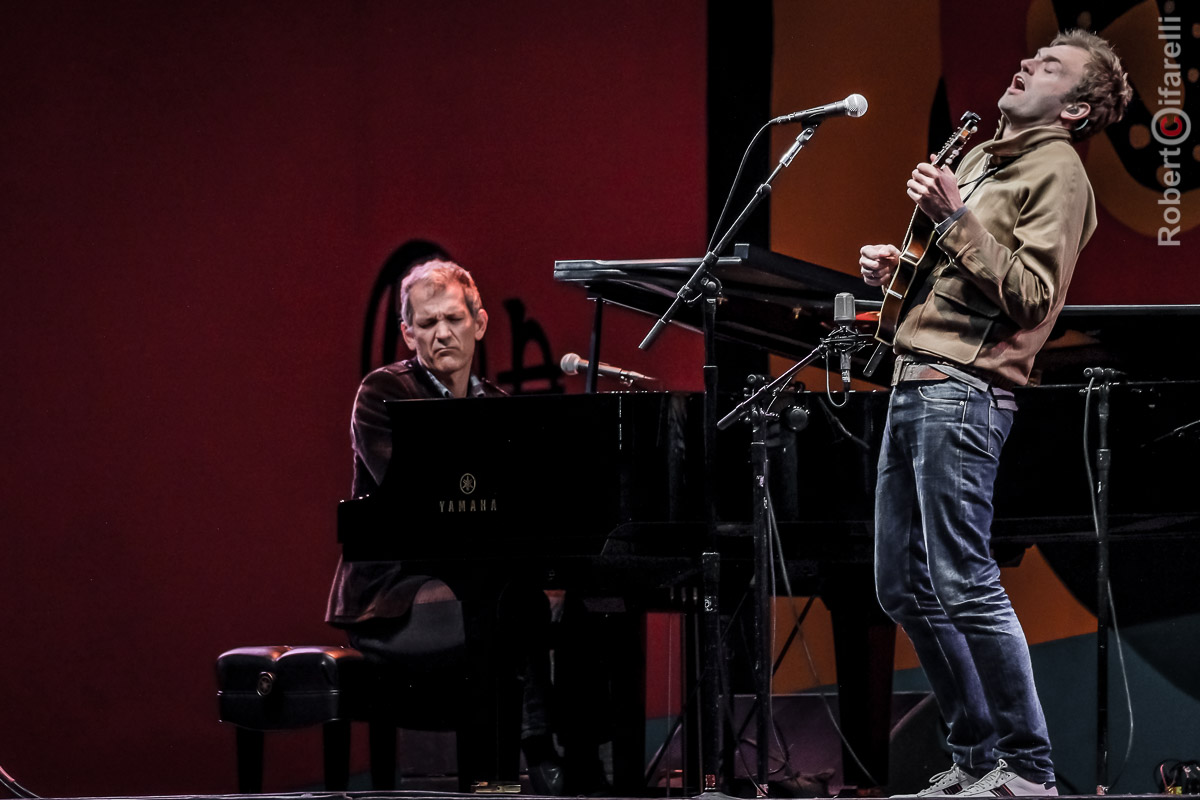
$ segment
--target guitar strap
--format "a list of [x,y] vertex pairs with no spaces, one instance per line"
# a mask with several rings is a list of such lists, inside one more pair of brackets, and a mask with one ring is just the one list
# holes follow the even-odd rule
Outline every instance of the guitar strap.
[[932,284],[927,280],[933,269],[930,267],[919,271],[914,277],[914,281],[915,291],[910,290],[907,297],[912,299],[907,301],[900,319],[902,322],[912,308],[920,305],[925,302],[931,290]]
[[969,186],[970,188],[967,194],[963,199],[964,204],[978,188],[982,181],[998,172],[1002,167],[1007,165],[1007,163],[988,167],[980,176],[971,181],[958,185],[959,190]]

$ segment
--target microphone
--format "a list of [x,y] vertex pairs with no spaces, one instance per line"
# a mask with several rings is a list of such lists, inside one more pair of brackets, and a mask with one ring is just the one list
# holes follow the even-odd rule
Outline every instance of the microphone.
[[863,116],[868,108],[867,100],[860,94],[855,93],[840,101],[781,116],[772,120],[772,124],[785,124],[800,121],[819,121],[829,117],[846,116],[855,118]]
[[839,327],[843,328],[852,327],[856,319],[855,300],[854,296],[850,293],[846,292],[842,292],[835,295],[833,310],[833,320]]
[[[595,366],[597,374],[618,379],[627,383],[632,383],[638,381],[655,381],[655,378],[636,372],[596,361]],[[582,358],[577,353],[567,353],[560,361],[560,368],[565,375],[576,375],[580,370],[585,370],[592,366],[590,362]]]
[[[839,331],[855,334],[853,326],[856,317],[855,312],[855,297],[850,293],[843,292],[835,295],[833,317]],[[844,394],[850,391],[851,347],[843,345],[838,348],[840,356],[840,368]]]

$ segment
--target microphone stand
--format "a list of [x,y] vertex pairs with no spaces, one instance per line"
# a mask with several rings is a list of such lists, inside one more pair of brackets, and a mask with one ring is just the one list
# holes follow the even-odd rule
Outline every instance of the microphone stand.
[[715,315],[722,284],[709,274],[723,251],[759,204],[770,194],[772,181],[795,157],[814,134],[819,124],[818,120],[809,123],[796,138],[769,176],[756,190],[745,207],[713,248],[707,252],[687,282],[681,286],[667,310],[657,321],[639,345],[640,350],[649,349],[684,305],[691,305],[703,297],[703,325],[705,346],[704,383],[704,430],[707,538],[702,555],[703,569],[701,635],[701,646],[706,665],[703,674],[700,729],[703,737],[701,757],[702,791],[706,793],[717,791],[721,746],[720,709],[721,679],[716,665],[721,657],[720,647],[719,586],[719,555],[716,550],[715,476],[717,368],[715,354]]
[[[1099,395],[1098,415],[1098,447],[1096,451],[1096,484],[1092,489],[1095,494],[1097,549],[1097,686],[1096,794],[1107,794],[1108,787],[1109,724],[1108,719],[1108,651],[1111,622],[1109,598],[1109,479],[1111,468],[1111,452],[1108,446],[1108,430],[1110,411],[1110,397],[1113,381],[1121,373],[1109,368],[1087,368],[1083,374],[1094,382],[1082,391],[1086,394],[1095,390]],[[1092,386],[1098,378],[1100,384]]]
[[706,542],[702,554],[702,604],[700,641],[703,669],[700,732],[702,736],[700,759],[703,792],[717,792],[719,784],[718,775],[723,742],[720,715],[723,670],[716,668],[722,658],[719,603],[720,557],[716,543],[716,482],[715,469],[717,408],[716,404],[718,375],[715,346],[715,318],[722,285],[715,278],[707,277],[703,280],[703,307],[705,363],[703,367],[704,395],[703,403],[705,468],[703,476],[705,495]]
[[746,206],[717,243],[704,257],[688,281],[677,291],[675,299],[639,345],[640,350],[649,349],[676,315],[682,306],[693,304],[698,298],[704,282],[719,256],[743,225],[748,217],[771,191],[773,181],[782,170],[787,167],[816,131],[820,121],[814,121],[805,127],[781,158],[779,163],[765,181],[758,187]]
[[748,418],[752,426],[751,459],[753,470],[753,517],[752,524],[755,559],[754,574],[755,591],[753,626],[756,647],[754,673],[757,713],[757,750],[756,779],[758,796],[762,797],[769,780],[769,745],[773,723],[773,713],[771,705],[771,638],[769,629],[772,596],[770,583],[772,579],[770,529],[767,492],[769,467],[766,439],[768,421],[777,418],[782,393],[797,372],[823,355],[830,353],[852,353],[866,346],[873,339],[845,326],[840,326],[823,338],[815,349],[777,378],[757,389],[717,423],[718,430],[724,430],[743,418]]

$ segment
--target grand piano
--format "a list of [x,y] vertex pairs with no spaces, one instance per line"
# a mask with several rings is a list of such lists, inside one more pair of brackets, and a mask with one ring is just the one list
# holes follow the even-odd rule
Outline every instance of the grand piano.
[[[447,454],[418,476],[388,474],[374,496],[345,502],[339,509],[339,536],[346,559],[401,559],[434,574],[484,569],[523,575],[539,583],[620,598],[632,609],[702,606],[703,552],[719,553],[721,604],[729,609],[752,577],[748,433],[739,425],[717,437],[718,483],[716,538],[704,519],[703,399],[697,395],[636,392],[460,401],[409,401],[391,409],[406,431],[438,432],[438,446],[421,449]],[[1110,445],[1113,453],[1110,523],[1116,599],[1125,623],[1196,609],[1196,598],[1160,585],[1149,603],[1132,567],[1145,562],[1176,564],[1200,553],[1200,498],[1182,465],[1200,456],[1200,383],[1160,343],[1179,340],[1200,318],[1200,306],[1068,306],[1034,370],[1040,385],[1017,392],[1021,409],[1010,437],[996,491],[995,550],[1004,561],[1016,561],[1025,548],[1036,543],[1084,603],[1095,604],[1094,536],[1081,439],[1084,426],[1083,367],[1112,366],[1125,372],[1112,394]],[[806,427],[771,431],[771,490],[793,592],[821,595],[834,618],[841,718],[860,767],[847,757],[846,782],[863,786],[887,781],[887,742],[893,629],[874,602],[870,566],[875,468],[887,399],[885,388],[853,392],[840,408],[821,392],[797,392],[793,403],[806,411]],[[713,268],[722,293],[714,335],[799,360],[829,331],[835,293],[866,291],[856,278],[751,246],[738,245]],[[699,259],[559,262],[554,279],[583,287],[594,298],[654,315],[662,314]],[[438,529],[437,538],[397,536],[398,518],[417,529]],[[676,323],[699,329],[702,317],[686,306]],[[722,414],[741,398],[720,397]],[[859,300],[860,311],[879,306]]]

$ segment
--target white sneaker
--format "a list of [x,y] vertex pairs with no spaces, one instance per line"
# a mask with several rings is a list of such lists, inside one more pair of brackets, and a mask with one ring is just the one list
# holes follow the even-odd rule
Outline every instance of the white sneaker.
[[1003,759],[999,759],[996,768],[960,793],[959,797],[1009,797],[1058,796],[1056,785],[1052,782],[1044,784],[1026,780],[1008,768],[1007,764]]
[[959,795],[968,787],[976,783],[977,779],[955,764],[948,770],[934,775],[929,781],[930,786],[915,794],[907,794],[893,795],[894,798],[927,797],[937,797]]

